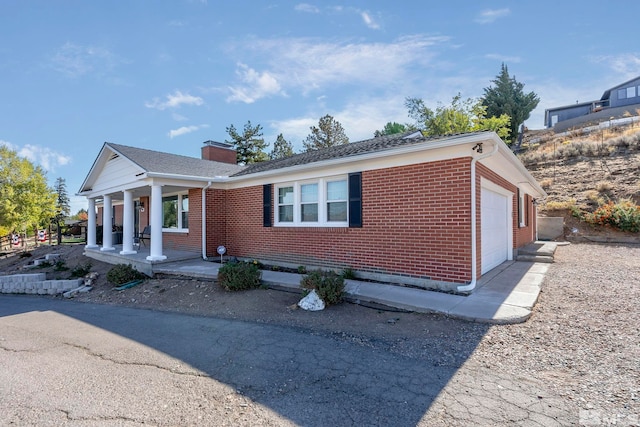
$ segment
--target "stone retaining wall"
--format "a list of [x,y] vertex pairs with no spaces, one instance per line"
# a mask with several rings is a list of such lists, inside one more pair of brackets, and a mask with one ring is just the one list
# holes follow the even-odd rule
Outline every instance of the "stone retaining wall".
[[70,280],[46,280],[46,273],[35,273],[33,274],[22,274],[6,276],[0,276],[0,293],[8,293],[50,295],[54,295],[66,292],[70,290],[75,289],[83,285],[84,281],[82,278]]

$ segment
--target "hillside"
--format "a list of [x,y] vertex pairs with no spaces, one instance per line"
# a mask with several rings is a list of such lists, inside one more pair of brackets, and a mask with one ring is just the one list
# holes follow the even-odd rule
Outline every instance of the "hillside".
[[538,205],[539,214],[543,216],[565,216],[572,227],[584,228],[585,224],[578,224],[570,218],[569,207],[574,206],[591,213],[601,204],[611,201],[615,202],[626,198],[640,205],[640,125],[635,125],[595,131],[585,135],[579,130],[563,135],[556,135],[551,132],[539,132],[528,135],[529,142],[523,144],[524,151],[517,156],[548,193],[548,197]]

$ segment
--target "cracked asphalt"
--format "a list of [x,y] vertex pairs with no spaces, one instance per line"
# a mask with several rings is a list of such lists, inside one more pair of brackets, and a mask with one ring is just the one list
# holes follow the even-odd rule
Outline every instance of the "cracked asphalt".
[[2,425],[157,425],[161,426],[194,425],[228,426],[249,425],[281,426],[292,425],[314,426],[515,425],[576,425],[579,414],[541,381],[506,374],[488,363],[467,360],[470,355],[461,355],[462,362],[448,363],[437,362],[440,349],[436,344],[419,357],[404,356],[384,346],[326,334],[316,334],[300,328],[194,316],[123,307],[88,304],[25,296],[0,296],[0,421]]

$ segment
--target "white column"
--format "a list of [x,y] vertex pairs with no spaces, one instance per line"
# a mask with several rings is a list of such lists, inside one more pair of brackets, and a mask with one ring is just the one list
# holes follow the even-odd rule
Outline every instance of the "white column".
[[146,257],[147,260],[152,261],[158,261],[166,259],[162,252],[163,247],[162,236],[162,187],[159,185],[151,185],[150,212],[150,224],[151,228],[150,251],[150,255]]
[[112,244],[112,200],[111,196],[105,195],[103,198],[103,245],[100,251],[111,251],[115,250]]
[[88,216],[87,229],[87,245],[84,247],[87,249],[96,249],[99,247],[96,243],[96,220],[95,203],[95,199],[91,198],[88,198],[88,208],[87,212]]
[[123,223],[123,247],[119,254],[125,255],[138,253],[133,249],[134,227],[134,213],[133,192],[130,190],[124,190]]

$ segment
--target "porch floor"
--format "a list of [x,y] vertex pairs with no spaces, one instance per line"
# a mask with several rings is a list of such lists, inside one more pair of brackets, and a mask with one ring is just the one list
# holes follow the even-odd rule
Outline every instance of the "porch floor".
[[85,248],[85,254],[87,257],[111,264],[130,264],[140,271],[150,276],[168,269],[160,267],[166,264],[178,263],[193,260],[198,260],[203,261],[200,253],[170,249],[163,249],[163,254],[167,259],[150,261],[146,259],[150,254],[150,248],[142,246],[136,249],[137,253],[133,254],[119,254],[122,249],[122,245],[114,245],[115,250],[107,251],[102,251],[100,247],[96,248]]

